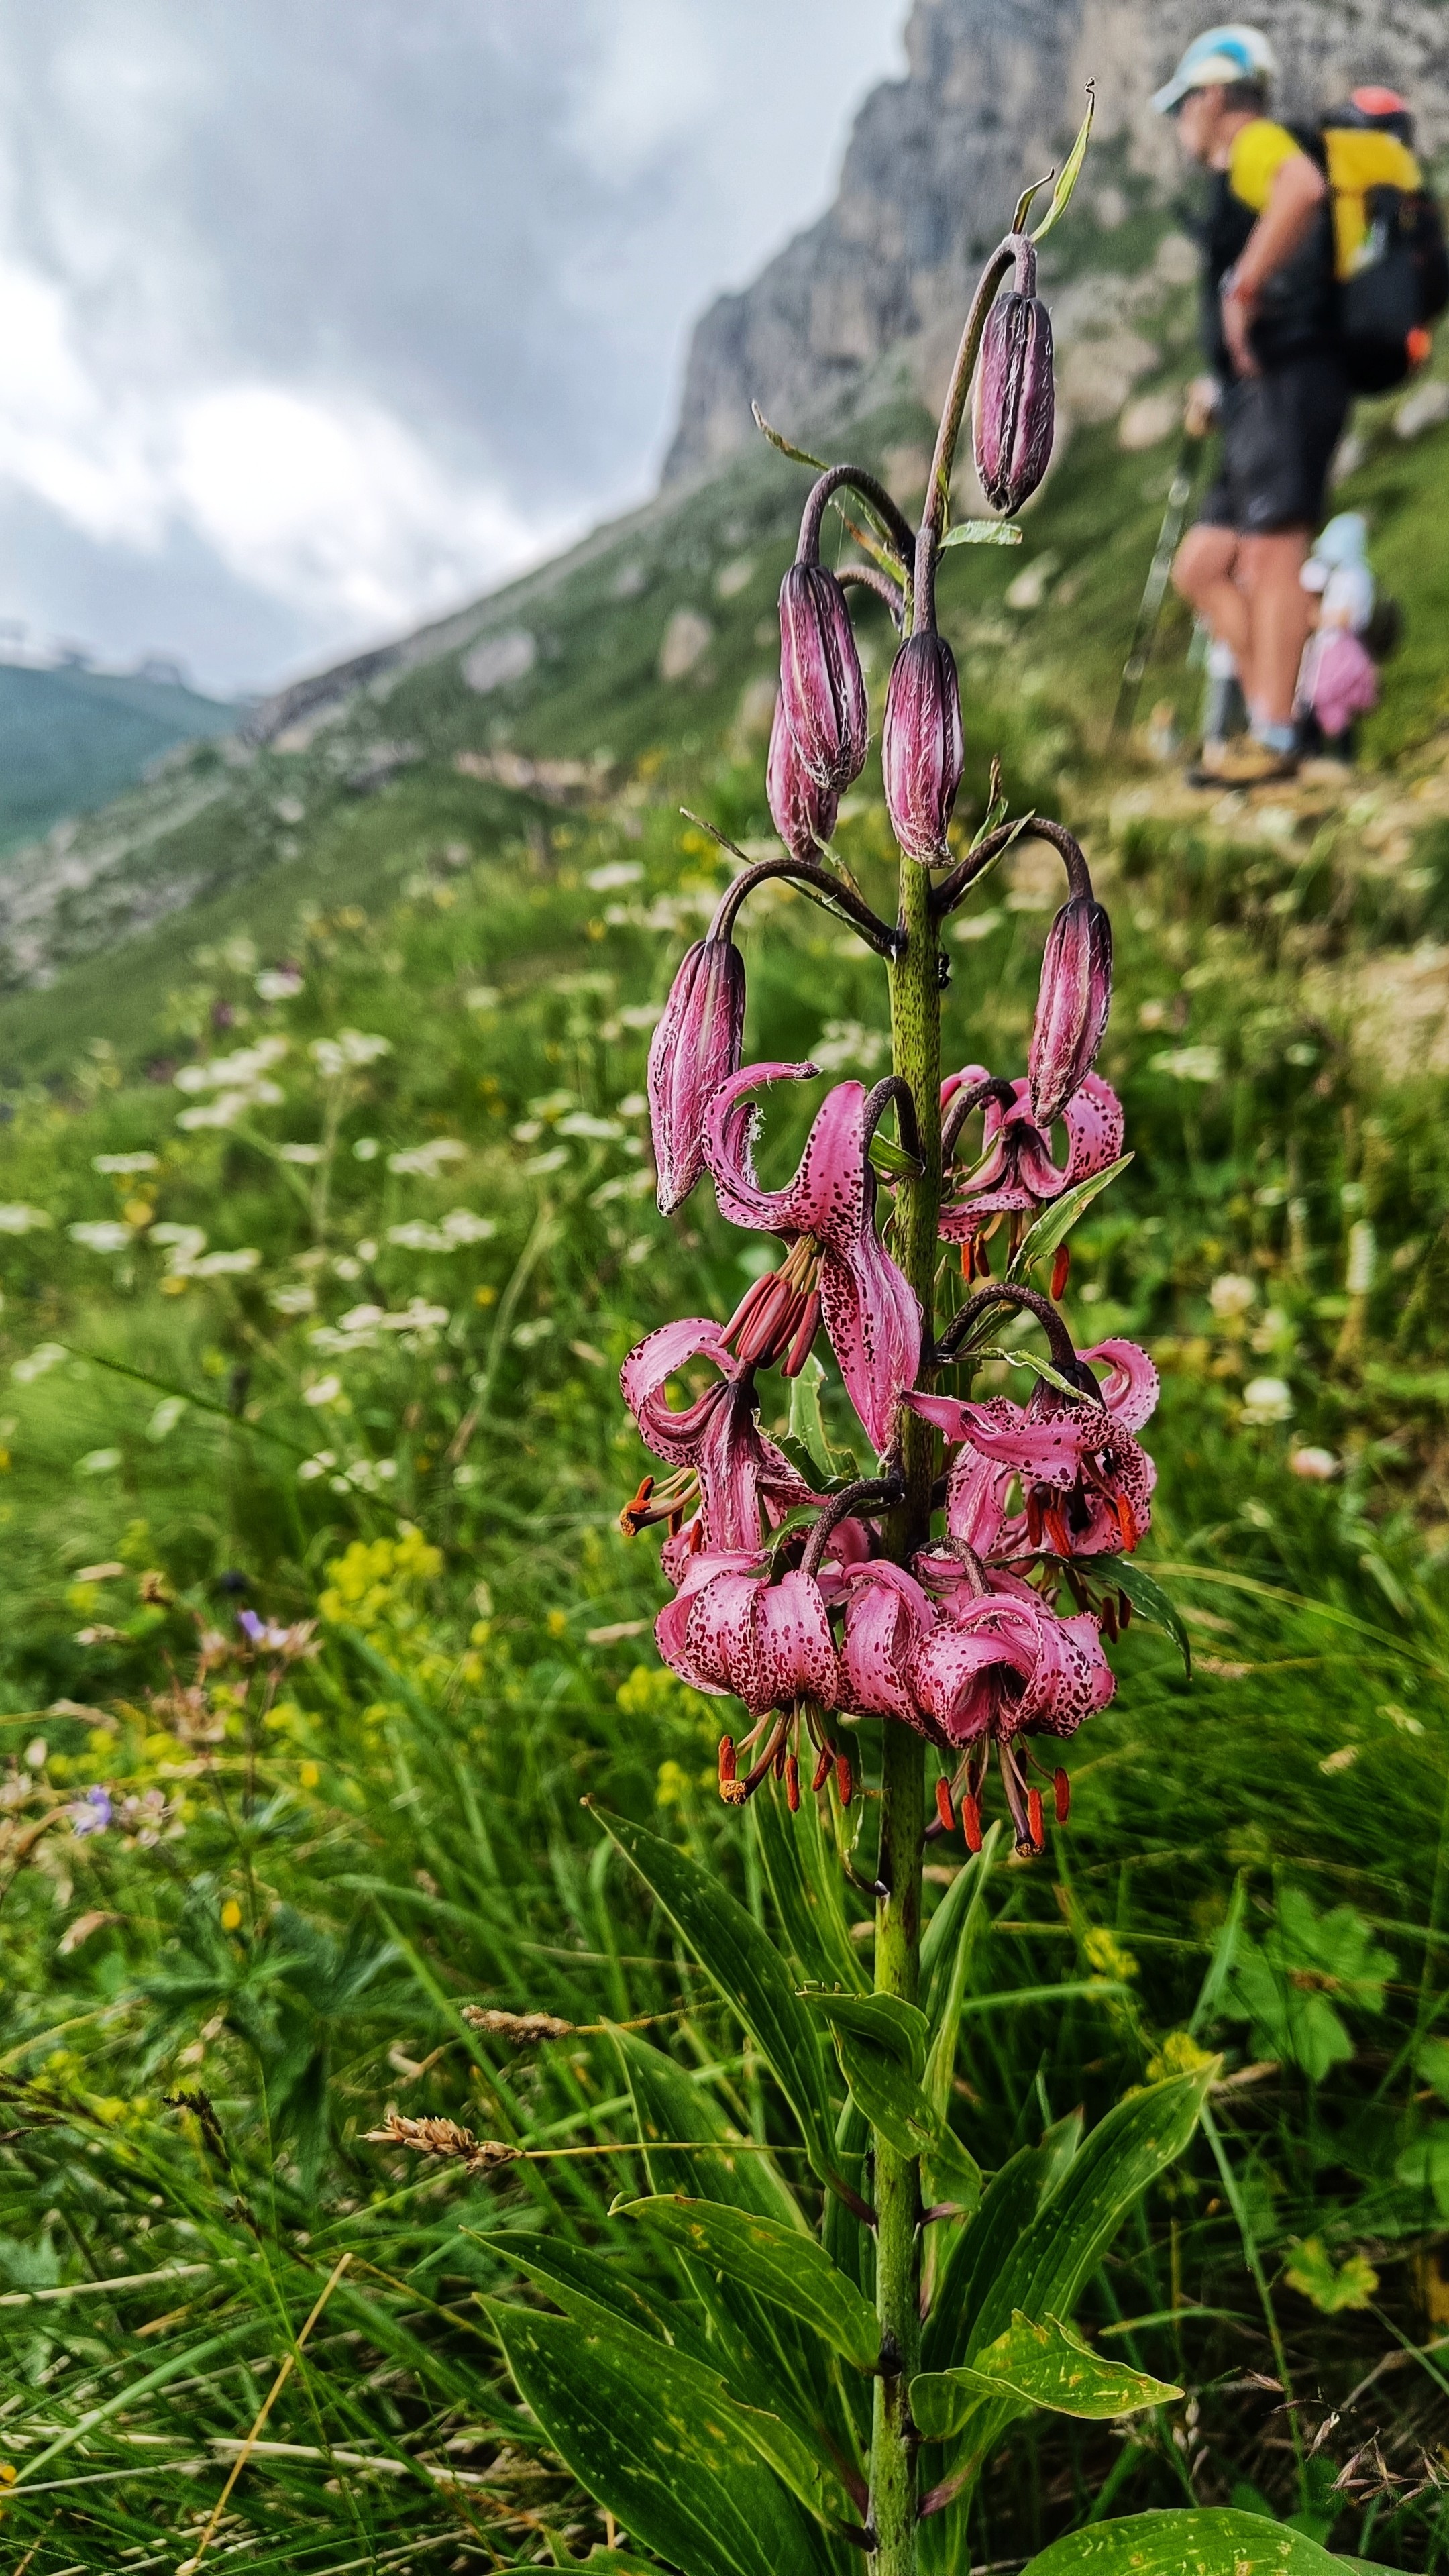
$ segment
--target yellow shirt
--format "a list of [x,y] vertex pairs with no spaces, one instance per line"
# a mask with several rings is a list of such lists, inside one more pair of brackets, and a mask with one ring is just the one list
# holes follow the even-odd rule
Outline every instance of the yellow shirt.
[[[1341,280],[1352,274],[1367,236],[1366,192],[1385,184],[1410,193],[1423,185],[1415,155],[1394,135],[1369,129],[1329,127],[1324,134],[1334,218],[1336,272]],[[1234,195],[1257,214],[1265,209],[1281,166],[1303,148],[1290,131],[1269,118],[1258,118],[1241,128],[1233,140],[1227,176]]]

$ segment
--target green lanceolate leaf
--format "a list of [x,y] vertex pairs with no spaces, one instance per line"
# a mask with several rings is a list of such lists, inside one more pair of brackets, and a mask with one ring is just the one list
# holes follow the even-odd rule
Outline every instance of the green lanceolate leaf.
[[1043,2204],[1039,2224],[1019,2239],[985,2294],[972,2325],[964,2359],[974,2363],[982,2350],[1004,2332],[1018,2310],[1038,2323],[1050,2314],[1066,2316],[1140,2194],[1184,2150],[1197,2124],[1208,2085],[1219,2069],[1215,2058],[1201,2070],[1145,2089],[1117,2106],[1095,2128]]
[[1127,1168],[1134,1157],[1129,1152],[1104,1169],[1087,1178],[1051,1202],[1025,1234],[1005,1273],[1009,1281],[1022,1280],[1033,1265],[1050,1258],[1094,1199]]
[[1031,2561],[1024,2576],[1341,2576],[1346,2568],[1358,2568],[1366,2576],[1388,2576],[1367,2563],[1331,2555],[1305,2535],[1255,2515],[1224,2508],[1147,2513],[1096,2525],[1068,2536]]
[[1057,183],[1048,213],[1032,236],[1033,242],[1040,243],[1066,211],[1084,163],[1094,119],[1096,100],[1094,83],[1087,84],[1087,109],[1070,154]]
[[983,2187],[980,2166],[950,2128],[948,2117],[965,1986],[981,1920],[985,1893],[1001,1834],[999,1820],[990,1827],[981,1854],[962,1868],[931,1923],[937,1939],[922,1942],[923,1989],[933,2000],[940,1994],[922,2086],[939,2123],[939,2133],[923,2172],[923,2190],[930,2205],[954,2201],[967,2216],[979,2207]]
[[824,1423],[819,1395],[825,1372],[818,1357],[811,1353],[791,1383],[788,1437],[805,1450],[817,1478],[829,1479],[846,1468],[850,1462],[831,1449]]
[[843,2031],[890,2056],[918,2082],[924,2072],[930,2033],[926,2016],[917,2007],[893,1996],[874,1993],[841,1993],[827,1989],[809,1988],[802,1990],[800,2001],[827,2021],[836,2035]]
[[931,2439],[945,2439],[960,2429],[980,2402],[1006,2393],[1047,2411],[1088,2419],[1110,2419],[1178,2398],[1183,2391],[1099,2354],[1053,2315],[1036,2325],[1018,2312],[1007,2331],[978,2355],[973,2365],[942,2374],[922,2374],[911,2383],[911,2411],[919,2430]]
[[1182,1620],[1169,1595],[1148,1569],[1127,1556],[1076,1557],[1071,1561],[1074,1572],[1093,1589],[1094,1594],[1123,1593],[1131,1603],[1134,1614],[1145,1624],[1168,1636],[1180,1652],[1187,1677],[1191,1679],[1191,1642]]
[[1027,1370],[1075,1403],[1081,1401],[1082,1389],[1073,1384],[1049,1362],[1025,1348],[985,1344],[974,1344],[967,1355],[973,1365],[995,1362]]
[[993,521],[969,519],[956,522],[941,540],[941,551],[957,547],[975,545],[1015,546],[1023,541],[1024,531],[1020,524],[1012,521]]
[[641,1876],[759,2048],[796,2116],[813,2169],[823,2181],[831,2178],[834,2119],[820,2046],[811,2018],[800,2003],[784,1959],[747,1912],[716,1879],[690,1857],[631,1821],[600,1814],[600,1820]]
[[916,2156],[934,2146],[942,2125],[920,2085],[930,2030],[924,2015],[915,2006],[877,1993],[846,1995],[809,1989],[801,1999],[830,2023],[841,2070],[852,2098],[875,2129],[903,2155]]
[[816,1799],[803,1797],[798,1812],[792,1816],[785,1802],[767,1796],[754,1799],[749,1812],[785,1943],[804,1979],[844,1985],[852,1991],[867,1992],[867,1978],[848,1935],[840,1899],[840,1873],[832,1845],[827,1843]]
[[955,2238],[942,2269],[922,2341],[922,2359],[927,2372],[941,2372],[965,2360],[971,2323],[991,2285],[1067,2169],[1079,2145],[1083,2123],[1079,2112],[1046,2133],[1038,2147],[1021,2149],[993,2178],[973,2219]]
[[[769,2158],[740,2144],[712,2094],[668,2057],[635,2034],[619,2031],[612,2037],[634,2105],[646,2170],[654,2193],[680,2193],[746,2210],[806,2233],[806,2222],[789,2188]],[[691,2139],[710,2142],[689,2152],[658,2146],[657,2141]]]
[[553,2446],[579,2481],[635,2536],[690,2576],[777,2576],[782,2567],[824,2572],[829,2560],[810,2523],[767,2462],[744,2420],[751,2411],[735,2405],[712,2375],[614,2320],[562,2317],[490,2304],[488,2311],[521,2394]]
[[811,2327],[861,2369],[873,2369],[879,2353],[879,2327],[873,2310],[859,2290],[840,2273],[819,2243],[800,2232],[720,2204],[670,2194],[616,2205],[615,2214],[629,2217],[681,2247],[694,2258],[740,2282]]

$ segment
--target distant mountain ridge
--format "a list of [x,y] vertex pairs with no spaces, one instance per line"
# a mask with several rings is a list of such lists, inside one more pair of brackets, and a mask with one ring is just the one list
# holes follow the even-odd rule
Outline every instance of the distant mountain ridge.
[[45,832],[63,816],[93,810],[141,779],[152,763],[180,745],[232,731],[241,711],[171,680],[144,674],[103,674],[70,662],[51,668],[0,661],[0,852],[16,849]]
[[[665,484],[698,479],[751,439],[751,400],[796,429],[858,399],[883,358],[899,352],[928,401],[938,392],[977,265],[1004,229],[1019,190],[1060,158],[1091,78],[1097,83],[1098,129],[1083,196],[1109,230],[1138,202],[1166,205],[1183,184],[1174,134],[1148,103],[1187,42],[1213,19],[1213,0],[916,0],[905,33],[907,77],[875,89],[857,116],[830,211],[777,254],[745,290],[719,297],[697,324],[689,354],[676,433],[664,466]],[[1449,9],[1424,0],[1261,0],[1244,12],[1271,35],[1284,66],[1283,103],[1289,113],[1309,114],[1363,80],[1387,80],[1412,98],[1430,155],[1449,145]],[[1064,357],[1091,326],[1090,297],[1076,296],[1057,324]]]

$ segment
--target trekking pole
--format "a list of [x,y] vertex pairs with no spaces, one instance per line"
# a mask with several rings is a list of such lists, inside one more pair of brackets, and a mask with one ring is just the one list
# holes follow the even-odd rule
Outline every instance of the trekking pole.
[[1143,679],[1149,662],[1176,550],[1182,533],[1196,477],[1197,455],[1204,441],[1184,432],[1167,498],[1167,503],[1124,668],[1108,739],[1114,744],[1127,735],[1134,720]]

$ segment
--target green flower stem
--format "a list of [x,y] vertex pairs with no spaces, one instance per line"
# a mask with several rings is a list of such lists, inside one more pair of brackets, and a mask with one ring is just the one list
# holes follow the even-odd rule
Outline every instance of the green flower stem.
[[[877,2310],[881,2332],[882,2370],[875,2387],[870,2492],[876,2576],[914,2576],[918,2563],[915,2447],[906,2394],[919,2357],[921,2268],[919,2163],[875,2136]],[[894,1070],[908,1085],[915,1105],[923,1171],[897,1186],[893,1253],[922,1306],[926,1348],[931,1347],[940,1186],[940,1003],[937,932],[930,912],[930,874],[908,859],[901,869],[901,923],[906,945],[891,970]],[[925,1812],[924,1745],[910,1729],[885,1721],[879,1872],[887,1893],[877,1900],[875,1990],[913,2002],[917,1999]],[[935,1440],[929,1426],[909,1411],[903,1416],[902,1467],[906,1496],[884,1527],[886,1551],[903,1563],[928,1534]]]

